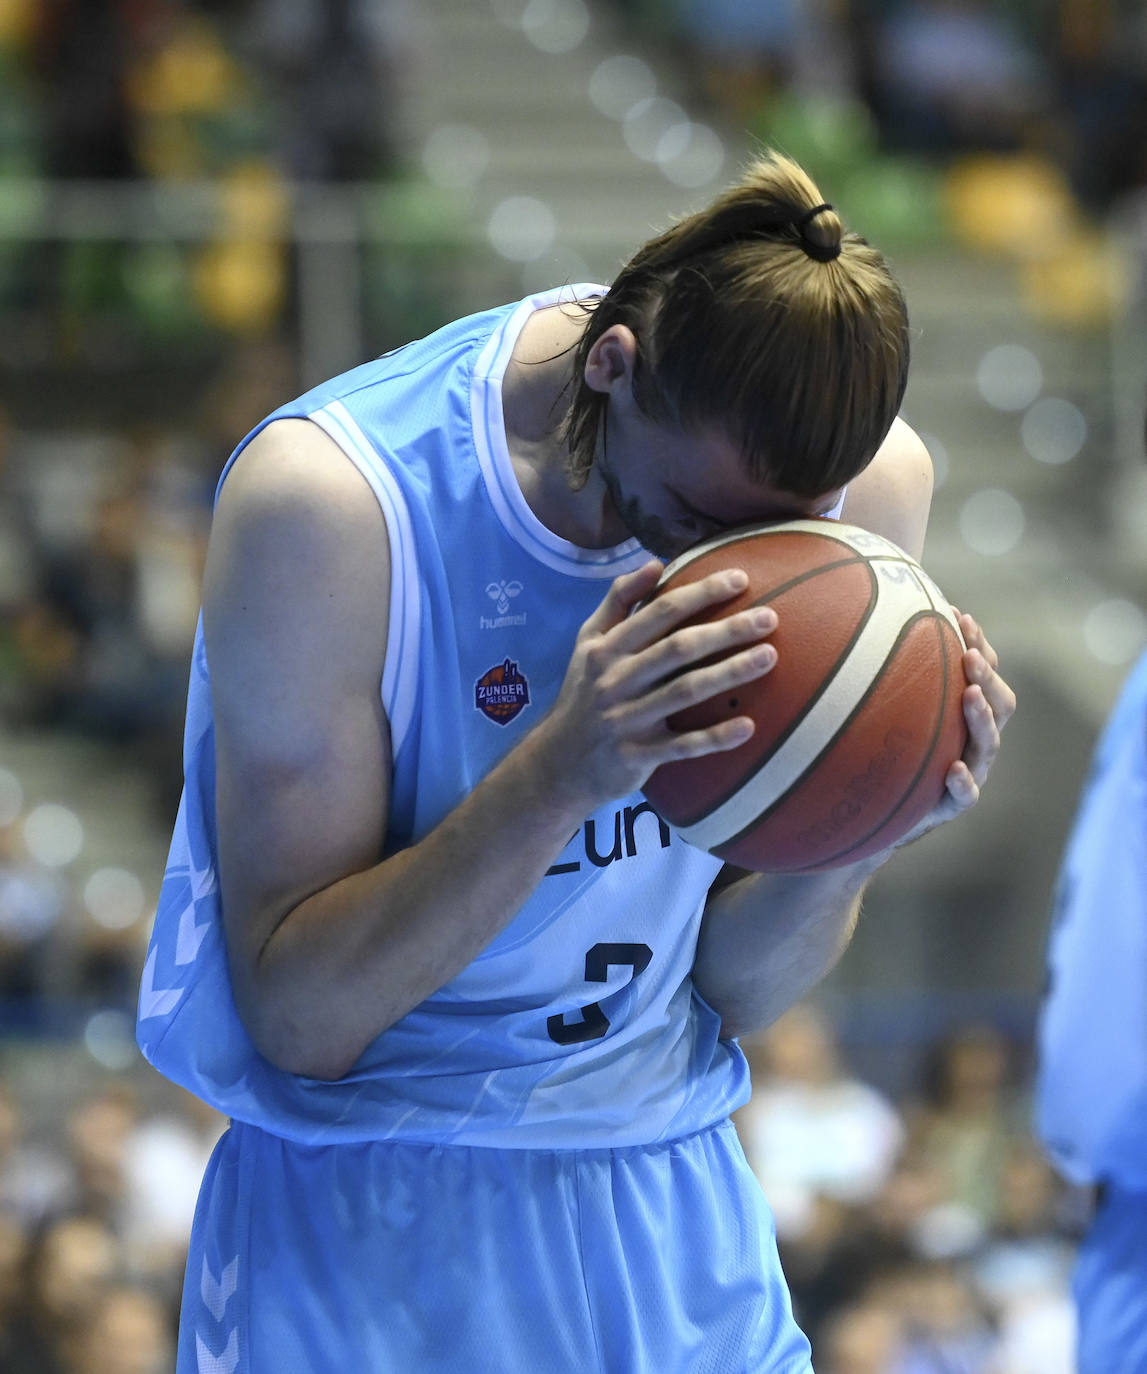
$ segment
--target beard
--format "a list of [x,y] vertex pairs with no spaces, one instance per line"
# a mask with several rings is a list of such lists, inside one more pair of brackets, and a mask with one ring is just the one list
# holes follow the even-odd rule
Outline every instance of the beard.
[[615,473],[602,463],[599,469],[613,505],[624,527],[648,552],[665,561],[669,561],[687,548],[692,541],[682,535],[661,519],[642,510],[637,498],[625,495]]
[[607,439],[611,413],[607,410],[601,441],[595,459],[595,463],[617,515],[630,536],[634,538],[649,552],[663,561],[669,561],[685,550],[693,541],[658,517],[643,510],[638,499],[625,492],[609,460]]

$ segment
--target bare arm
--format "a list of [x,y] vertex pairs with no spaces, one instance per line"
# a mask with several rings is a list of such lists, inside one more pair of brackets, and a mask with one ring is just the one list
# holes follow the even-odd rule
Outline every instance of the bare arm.
[[[893,853],[895,847],[854,865],[814,875],[764,875],[726,869],[715,886],[706,907],[694,969],[696,988],[721,1015],[724,1036],[745,1034],[770,1024],[832,970],[849,943],[859,915],[862,896],[870,877]],[[841,518],[888,537],[914,557],[921,556],[932,489],[931,464],[923,444],[908,426],[898,420],[876,458],[849,490]],[[997,659],[976,622],[966,615],[960,620],[969,649],[963,663],[970,684],[963,699],[970,740],[964,758],[952,765],[943,802],[901,844],[974,805],[999,748],[999,731],[1015,709],[1014,694],[996,671]]]
[[[776,651],[759,642],[776,621],[746,613],[707,627],[677,628],[684,619],[740,590],[724,573],[629,614],[651,590],[661,569],[655,562],[617,581],[578,634],[563,689],[553,710],[433,831],[409,848],[382,859],[391,785],[389,733],[379,694],[385,654],[389,569],[385,523],[367,483],[327,436],[305,420],[272,424],[250,443],[225,482],[212,532],[204,592],[204,623],[216,725],[220,879],[230,969],[237,1008],[258,1049],[286,1070],[329,1079],[343,1075],[378,1034],[463,969],[509,921],[586,815],[605,801],[632,791],[662,761],[737,745],[752,728],[743,718],[688,735],[674,735],[665,719],[682,707],[768,671]],[[741,651],[715,665],[692,666],[732,647]]]
[[906,423],[897,418],[873,461],[849,487],[842,512],[841,520],[889,538],[918,561],[922,556],[933,488],[932,464],[925,445]]
[[694,986],[721,1015],[723,1037],[745,1035],[771,1024],[816,985],[836,964],[853,936],[867,879],[884,861],[883,856],[852,867],[815,875],[762,875],[727,870],[707,902],[694,968]]

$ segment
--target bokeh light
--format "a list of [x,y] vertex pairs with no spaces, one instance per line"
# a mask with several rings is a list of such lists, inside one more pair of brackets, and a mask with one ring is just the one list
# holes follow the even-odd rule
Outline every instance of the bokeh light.
[[615,55],[602,60],[594,70],[589,83],[589,93],[592,103],[603,114],[620,122],[635,105],[654,96],[657,88],[656,77],[648,64],[639,58],[627,55]]
[[143,886],[139,878],[128,870],[116,867],[104,867],[91,874],[83,889],[83,899],[85,908],[96,922],[107,929],[124,929],[130,927],[142,916],[145,906],[145,896]]
[[1111,598],[1098,603],[1085,616],[1083,624],[1083,637],[1086,648],[1095,658],[1104,663],[1119,666],[1131,663],[1147,645],[1147,617],[1138,605],[1124,598]]
[[1036,401],[1025,413],[1021,426],[1021,439],[1028,454],[1039,462],[1050,465],[1060,465],[1076,457],[1086,442],[1088,431],[1087,421],[1082,411],[1071,402],[1061,398],[1048,396]]
[[541,52],[558,55],[572,51],[584,41],[590,26],[589,12],[582,0],[529,0],[521,19],[521,27],[527,39]]
[[623,121],[623,136],[631,152],[643,161],[654,162],[659,161],[659,151],[664,145],[672,149],[673,143],[665,144],[666,136],[679,129],[678,138],[685,138],[691,121],[685,111],[679,104],[664,97],[653,96],[638,102],[631,107]]
[[720,174],[725,161],[725,146],[718,134],[707,125],[691,122],[671,126],[663,136],[658,146],[656,159],[664,175],[675,184],[687,188],[697,188],[713,182]]
[[453,190],[467,189],[479,181],[489,165],[490,151],[488,140],[479,130],[464,124],[445,124],[435,129],[426,140],[422,152],[422,163],[427,175],[436,185]]
[[84,840],[83,826],[78,816],[67,807],[54,803],[45,803],[37,806],[27,814],[23,829],[25,843],[30,854],[38,862],[48,867],[64,867],[74,861],[82,851]]
[[83,1032],[84,1045],[93,1059],[103,1067],[114,1072],[121,1072],[129,1068],[140,1056],[135,1042],[133,1018],[123,1011],[107,1008],[96,1012],[88,1019]]
[[528,262],[538,258],[553,244],[556,234],[556,220],[551,208],[535,198],[526,196],[512,196],[501,201],[494,209],[488,222],[488,237],[495,250],[506,259],[518,262]]
[[976,553],[996,558],[1011,552],[1019,543],[1024,533],[1025,519],[1021,503],[1009,492],[1001,489],[989,488],[976,492],[965,501],[959,515],[959,529],[965,544]]
[[1033,403],[1040,393],[1043,383],[1043,368],[1036,356],[1029,348],[1013,344],[1003,344],[988,350],[981,359],[976,372],[977,385],[984,400],[994,408],[1005,411],[1024,410]]

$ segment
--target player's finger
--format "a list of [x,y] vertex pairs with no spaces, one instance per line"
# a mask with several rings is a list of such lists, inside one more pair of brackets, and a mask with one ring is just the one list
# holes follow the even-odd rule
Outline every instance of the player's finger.
[[711,663],[680,674],[647,694],[634,700],[630,714],[633,728],[643,729],[702,702],[730,691],[764,675],[776,665],[777,653],[773,645],[756,643],[715,663]]
[[967,764],[962,760],[953,764],[946,776],[945,782],[949,798],[958,811],[965,811],[977,802],[980,794],[980,787]]
[[582,626],[582,633],[604,634],[627,619],[635,606],[651,594],[663,570],[662,564],[656,560],[651,560],[639,568],[614,580],[602,602]]
[[967,648],[978,650],[993,669],[998,667],[998,655],[987,639],[981,626],[972,616],[965,613],[957,613],[960,626]]
[[636,653],[663,638],[685,622],[709,608],[726,602],[743,591],[748,584],[747,575],[740,569],[729,569],[711,574],[694,582],[675,587],[641,606],[622,624],[617,626],[612,633],[612,647],[620,653]]
[[968,650],[964,657],[964,669],[966,678],[969,683],[980,687],[992,711],[997,727],[1002,729],[1014,713],[1016,706],[1016,695],[1009,685],[996,670],[996,665],[980,648]]
[[[716,655],[726,654],[758,641],[776,629],[778,616],[770,607],[754,607],[706,624],[687,626],[657,640],[647,648],[618,660],[611,681],[603,683],[614,698],[635,697],[667,679],[674,679],[674,689],[683,695],[688,692],[692,698],[682,705],[706,698],[691,696],[698,684],[715,683],[706,695],[723,690],[722,676],[742,672],[747,665],[739,657],[722,659],[711,674],[697,677],[692,673],[684,676],[686,670]],[[764,658],[753,659],[753,666],[765,670],[775,663],[775,652],[770,645]]]
[[699,757],[712,753],[729,751],[747,742],[755,731],[755,725],[751,717],[737,716],[705,728],[677,733],[668,729],[647,746],[643,752],[651,768],[670,762]]
[[981,687],[972,684],[965,691],[963,702],[965,718],[969,733],[963,759],[977,787],[983,784],[999,751],[1000,741],[1000,732],[994,712]]

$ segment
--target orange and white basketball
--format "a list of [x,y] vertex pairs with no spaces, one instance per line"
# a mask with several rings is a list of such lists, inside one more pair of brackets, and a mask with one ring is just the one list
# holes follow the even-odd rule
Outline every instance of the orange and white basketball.
[[714,619],[758,605],[773,606],[780,622],[770,639],[779,652],[776,666],[766,676],[671,717],[674,729],[695,729],[732,716],[749,715],[757,725],[752,739],[733,750],[662,765],[643,788],[650,803],[685,840],[747,870],[797,872],[838,867],[871,854],[899,839],[940,801],[948,770],[965,745],[963,640],[955,614],[938,587],[908,554],[879,535],[825,518],[737,528],[698,544],[667,566],[653,595],[728,567],[741,567],[750,577],[746,591],[700,619]]

